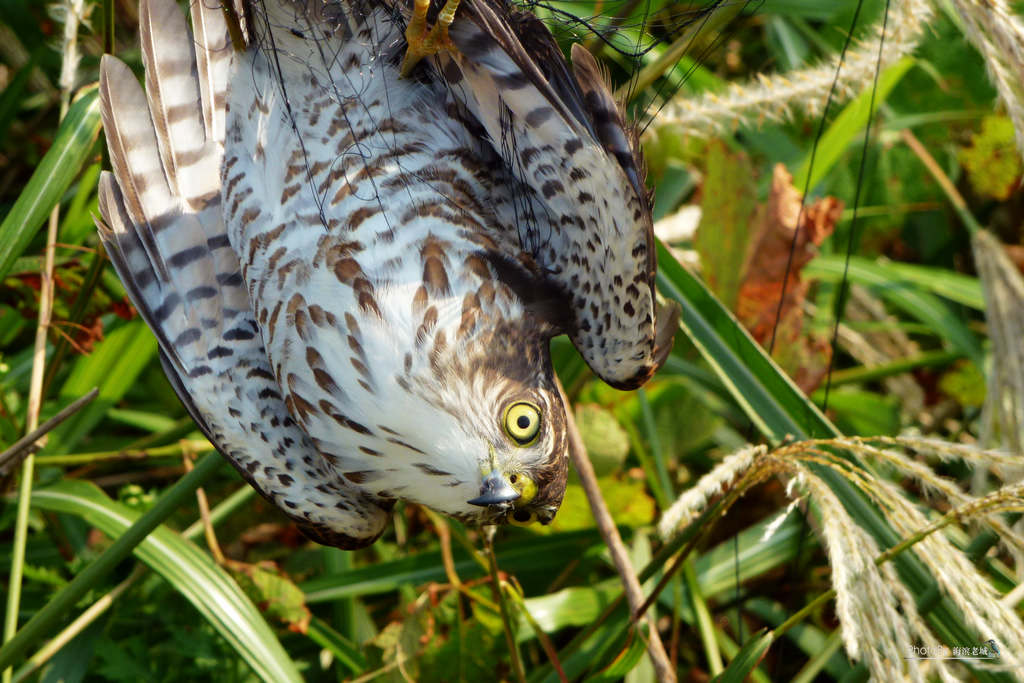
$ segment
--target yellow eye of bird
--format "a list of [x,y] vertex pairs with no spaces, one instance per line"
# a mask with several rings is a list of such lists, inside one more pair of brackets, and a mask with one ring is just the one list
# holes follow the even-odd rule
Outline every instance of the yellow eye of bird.
[[532,444],[539,435],[541,423],[541,411],[535,404],[524,402],[518,402],[511,405],[506,411],[504,421],[504,428],[509,437],[519,446],[527,446]]

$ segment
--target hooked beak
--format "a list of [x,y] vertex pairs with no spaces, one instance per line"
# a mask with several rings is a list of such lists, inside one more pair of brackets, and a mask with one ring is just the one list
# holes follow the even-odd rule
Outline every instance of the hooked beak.
[[498,469],[494,469],[484,478],[481,487],[481,495],[473,499],[466,501],[470,504],[483,507],[508,503],[519,498],[521,494],[513,488],[506,478]]

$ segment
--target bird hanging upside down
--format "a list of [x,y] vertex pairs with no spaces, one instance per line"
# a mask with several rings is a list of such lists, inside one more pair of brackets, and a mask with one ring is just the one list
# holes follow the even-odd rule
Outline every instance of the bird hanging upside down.
[[550,522],[562,500],[567,472],[566,418],[549,357],[549,339],[566,332],[599,378],[620,389],[636,388],[657,371],[670,349],[678,311],[655,313],[653,227],[638,146],[592,56],[575,45],[571,69],[542,22],[497,0],[451,0],[444,7],[421,0],[254,0],[235,5],[247,44],[233,50],[222,10],[211,0],[192,0],[190,29],[173,0],[142,0],[140,10],[146,93],[123,62],[104,56],[101,74],[102,111],[113,171],[101,177],[102,240],[137,309],[157,336],[165,373],[201,430],[259,492],[290,515],[313,540],[344,548],[365,547],[382,534],[395,499],[417,502],[469,523]]

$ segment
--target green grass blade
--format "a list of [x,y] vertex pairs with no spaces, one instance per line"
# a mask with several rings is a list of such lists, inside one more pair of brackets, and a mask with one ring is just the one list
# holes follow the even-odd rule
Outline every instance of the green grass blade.
[[84,91],[71,106],[59,130],[52,146],[42,159],[25,188],[0,226],[0,279],[6,276],[13,263],[26,249],[39,228],[76,177],[87,159],[100,129],[98,88],[92,87]]
[[[300,586],[306,594],[307,604],[331,601],[346,597],[353,597],[391,592],[402,586],[419,585],[437,581],[444,581],[446,577],[439,551],[422,553],[396,560],[353,569],[342,574],[328,574],[304,583]],[[563,567],[567,556],[583,557],[587,548],[602,543],[596,529],[539,536],[532,536],[519,540],[501,541],[496,549],[500,566],[503,571],[518,575],[534,572],[540,574],[547,572],[557,573]],[[453,552],[455,570],[464,581],[484,575],[484,571],[463,549],[456,547]]]
[[[791,515],[766,539],[766,528],[776,523],[775,519],[764,520],[740,532],[736,544],[731,540],[725,541],[701,554],[695,561],[696,578],[702,595],[708,600],[726,600],[732,597],[737,581],[741,583],[757,579],[793,560],[797,552],[814,542],[803,537],[806,532],[802,521],[797,515]],[[610,578],[588,586],[571,586],[553,593],[524,599],[524,603],[533,619],[546,633],[553,634],[566,627],[583,626],[592,623],[616,597],[620,597],[622,592],[621,583],[617,578]],[[520,642],[535,637],[532,626],[523,618],[518,630]],[[688,606],[684,604],[677,615],[686,623],[694,624],[695,616]],[[668,610],[675,609],[671,596],[664,592],[659,597],[660,603]],[[684,599],[689,600],[688,589],[684,586]]]
[[[979,278],[958,273],[949,269],[850,256],[849,281],[870,286],[879,282],[903,282],[916,285],[929,292],[979,311],[985,311],[985,303]],[[811,278],[834,282],[842,278],[845,257],[841,255],[820,255],[805,266],[801,273]]]
[[724,308],[703,282],[681,265],[659,241],[658,246],[659,271],[657,280],[659,289],[665,296],[678,302],[683,308],[679,324],[760,432],[775,442],[780,442],[790,436],[799,438],[836,436],[839,432],[759,346],[728,310]]
[[[798,624],[785,633],[785,637],[808,656],[810,665],[813,661],[816,668],[812,671],[806,668],[801,671],[808,681],[813,680],[818,673],[825,671],[827,675],[837,680],[848,674],[852,667],[842,651],[838,630],[830,633],[813,624]],[[782,604],[764,598],[754,598],[745,602],[744,608],[770,627],[778,627],[791,615]]]
[[715,683],[743,683],[759,663],[774,640],[773,632],[762,630],[747,641],[722,674],[712,679]]
[[[645,652],[648,639],[647,632],[647,623],[635,627],[629,632],[626,646],[614,658],[607,666],[595,675],[587,677],[585,681],[596,683],[610,683],[622,681],[627,673],[633,670],[639,663]],[[642,628],[644,632],[642,636],[638,633],[637,628]]]
[[366,660],[358,646],[353,643],[332,628],[325,622],[317,617],[313,617],[309,625],[308,635],[312,640],[325,649],[329,650],[337,659],[340,664],[344,666],[353,674],[358,674],[366,669]]
[[[822,136],[814,156],[813,168],[809,154],[793,174],[793,185],[801,190],[805,187],[814,188],[841,158],[849,146],[861,132],[898,83],[915,63],[913,58],[905,57],[888,68],[879,75],[877,87],[874,94],[870,88],[853,100],[841,111]],[[870,109],[873,98],[874,110]]]
[[[79,573],[18,631],[12,639],[0,649],[0,670],[7,668],[37,639],[51,633],[62,616],[68,610],[91,589],[95,587],[124,559],[160,524],[191,496],[224,462],[218,454],[211,454],[198,462],[193,470],[164,492],[150,510],[116,538],[113,544],[105,550],[101,556]],[[33,500],[40,490],[34,491]]]
[[99,397],[91,404],[71,418],[51,434],[46,454],[66,454],[103,419],[107,411],[120,400],[135,383],[140,374],[156,354],[157,348],[156,340],[143,321],[135,320],[108,333],[105,339],[96,346],[91,354],[77,359],[68,378],[61,388],[60,394],[62,398],[76,397],[85,393],[94,386],[100,389]]
[[[919,270],[916,276],[918,282],[912,283],[901,277],[898,271],[862,258],[851,258],[849,269],[845,271],[849,281],[869,287],[873,292],[911,317],[916,319],[947,341],[953,347],[966,355],[979,367],[984,367],[984,355],[979,340],[956,313],[938,297],[921,287],[933,288],[938,277],[922,278]],[[844,275],[844,258],[836,257],[829,259],[815,259],[806,273],[828,280],[839,281]],[[946,274],[949,279],[949,285],[943,289],[948,292],[958,284],[962,289],[963,279],[950,278],[950,272],[933,269]],[[980,310],[985,310],[982,300]],[[977,294],[981,295],[979,283]]]
[[[250,665],[261,678],[268,681],[301,681],[297,669],[260,613],[231,577],[203,551],[168,528],[159,526],[133,549],[136,555],[180,592]],[[115,538],[124,533],[140,517],[138,513],[110,499],[99,489],[86,481],[65,480],[35,492],[32,504],[42,509],[81,516],[92,525]]]
[[[617,643],[622,641],[630,625],[627,610],[623,604],[609,619],[590,635],[582,640],[569,656],[561,658],[561,665],[569,680],[574,680],[599,663],[605,654]],[[547,665],[533,672],[528,679],[529,683],[558,683],[559,679],[551,666]]]
[[[768,529],[778,520],[774,517],[763,520],[739,532],[735,539],[726,540],[702,553],[696,560],[695,567],[701,594],[709,601],[724,601],[731,598],[736,589],[736,581],[743,582],[757,579],[793,561],[798,553],[815,544],[815,539],[804,538],[806,531],[803,521],[798,515],[791,514],[768,535]],[[665,594],[664,599],[666,606],[671,604],[670,598]]]

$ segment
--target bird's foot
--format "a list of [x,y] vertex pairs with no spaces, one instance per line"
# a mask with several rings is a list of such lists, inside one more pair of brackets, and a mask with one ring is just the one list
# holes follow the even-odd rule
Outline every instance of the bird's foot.
[[433,27],[427,28],[427,13],[430,6],[430,0],[414,0],[413,14],[407,26],[405,34],[408,46],[400,71],[401,77],[406,77],[421,59],[444,50],[453,50],[455,46],[451,43],[448,33],[448,28],[453,21],[460,0],[447,0],[438,15]]

